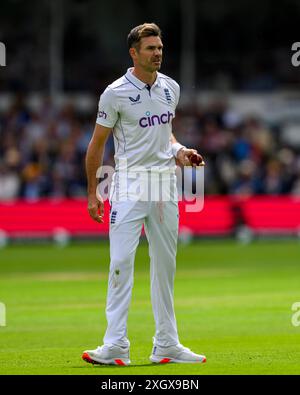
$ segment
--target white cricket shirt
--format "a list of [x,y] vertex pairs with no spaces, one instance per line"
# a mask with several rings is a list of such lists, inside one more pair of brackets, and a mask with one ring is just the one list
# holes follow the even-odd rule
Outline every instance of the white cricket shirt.
[[171,144],[172,120],[175,116],[175,110],[179,100],[180,92],[179,84],[164,74],[158,72],[156,81],[151,87],[134,76],[130,67],[126,74],[109,85],[100,97],[96,123],[106,127],[112,128],[114,138],[116,171],[127,171],[142,167],[148,170],[155,168],[175,170],[175,160],[172,154]]

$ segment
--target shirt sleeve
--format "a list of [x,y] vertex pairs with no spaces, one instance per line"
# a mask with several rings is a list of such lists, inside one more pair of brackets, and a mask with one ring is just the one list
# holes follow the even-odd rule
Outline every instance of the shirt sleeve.
[[96,123],[105,127],[113,128],[117,122],[118,116],[117,103],[116,98],[112,90],[113,89],[107,88],[100,97],[98,107],[98,112],[97,116]]

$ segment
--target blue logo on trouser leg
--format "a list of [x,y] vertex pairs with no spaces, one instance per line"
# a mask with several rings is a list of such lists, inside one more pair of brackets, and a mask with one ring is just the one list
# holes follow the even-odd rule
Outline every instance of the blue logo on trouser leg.
[[112,211],[111,214],[110,223],[113,224],[115,223],[116,219],[117,211]]

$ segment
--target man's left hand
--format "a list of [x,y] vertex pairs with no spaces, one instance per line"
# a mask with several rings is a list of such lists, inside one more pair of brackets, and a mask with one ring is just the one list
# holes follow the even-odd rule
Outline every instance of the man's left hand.
[[203,157],[194,149],[182,148],[178,151],[177,156],[177,160],[181,165],[186,166],[194,166],[192,167],[200,166],[204,166],[205,164]]

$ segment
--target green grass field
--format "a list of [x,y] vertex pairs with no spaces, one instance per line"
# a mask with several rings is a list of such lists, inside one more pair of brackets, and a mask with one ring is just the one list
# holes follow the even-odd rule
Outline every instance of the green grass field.
[[291,322],[293,302],[300,301],[300,244],[295,242],[258,242],[244,247],[233,242],[218,242],[200,241],[187,246],[179,246],[175,287],[175,306],[181,343],[197,352],[206,354],[208,363],[201,365],[187,364],[152,365],[148,359],[151,351],[154,325],[150,301],[148,245],[141,242],[136,257],[135,280],[128,324],[128,332],[131,343],[131,367],[94,366],[81,361],[81,354],[84,349],[94,348],[101,343],[105,328],[105,304],[109,258],[108,242],[72,245],[63,249],[53,246],[12,246],[0,251],[0,301],[5,303],[7,311],[7,327],[0,327],[0,374],[73,374],[95,375],[143,374],[173,375],[187,374],[196,375],[219,374],[300,374],[300,326],[294,327]]

